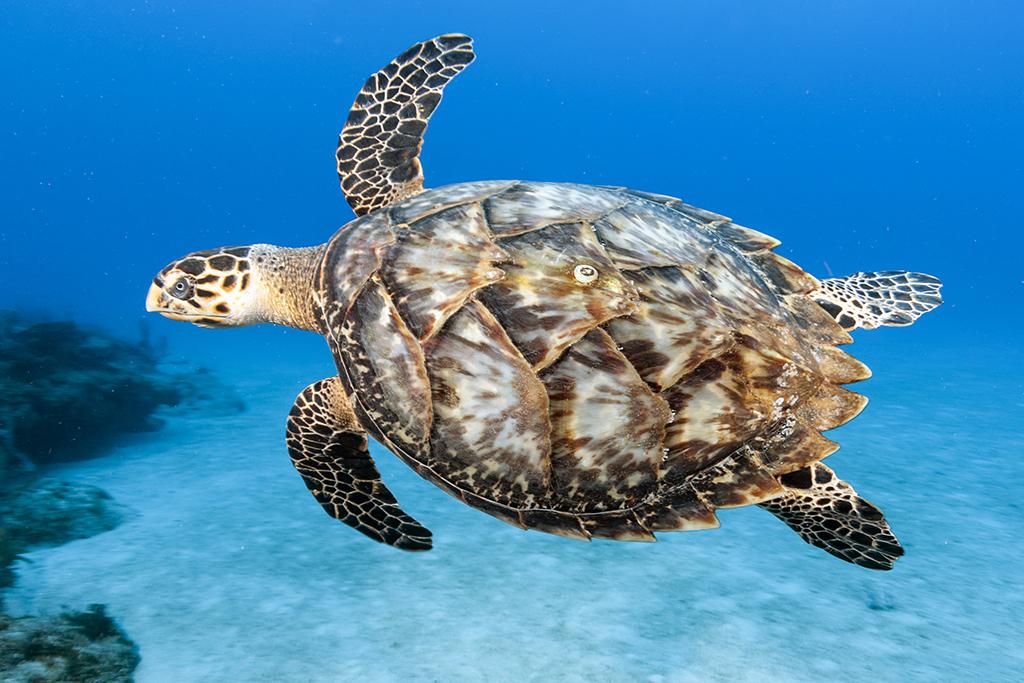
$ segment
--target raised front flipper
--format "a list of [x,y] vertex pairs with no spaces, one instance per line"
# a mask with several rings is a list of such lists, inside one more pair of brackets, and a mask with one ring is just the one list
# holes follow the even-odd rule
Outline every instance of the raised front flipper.
[[431,549],[431,533],[399,507],[395,498],[382,481],[369,453],[366,434],[359,425],[337,377],[331,377],[310,385],[296,399],[287,422],[287,447],[293,463],[311,492],[329,515],[351,526],[372,539],[405,550],[415,551]]
[[847,331],[858,328],[873,329],[883,325],[892,326],[906,326],[912,324],[918,317],[940,305],[943,301],[940,295],[941,280],[926,274],[903,271],[859,272],[846,277],[821,280],[819,289],[810,294]]
[[428,120],[440,101],[443,89],[451,79],[473,61],[472,40],[466,35],[448,34],[412,46],[384,68],[369,78],[354,103],[340,136],[336,155],[338,176],[349,206],[360,216],[422,191],[423,175],[419,157]]
[[782,476],[780,480],[787,493],[760,505],[771,512],[797,532],[803,540],[841,559],[870,569],[889,570],[904,551],[878,508],[858,496],[849,484],[837,478],[829,468],[819,462]]

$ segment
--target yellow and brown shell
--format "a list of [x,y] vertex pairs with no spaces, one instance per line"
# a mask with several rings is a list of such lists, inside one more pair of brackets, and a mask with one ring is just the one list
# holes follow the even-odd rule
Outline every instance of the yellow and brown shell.
[[319,276],[324,318],[341,377],[365,428],[423,476],[461,500],[517,526],[581,538],[654,539],[651,532],[716,527],[715,509],[765,502],[783,492],[777,478],[825,457],[838,447],[819,433],[855,417],[866,401],[838,385],[867,378],[867,368],[835,347],[851,339],[809,296],[818,282],[772,250],[776,240],[669,197],[619,189],[568,184],[496,181],[462,184],[430,190],[351,222],[331,239]]

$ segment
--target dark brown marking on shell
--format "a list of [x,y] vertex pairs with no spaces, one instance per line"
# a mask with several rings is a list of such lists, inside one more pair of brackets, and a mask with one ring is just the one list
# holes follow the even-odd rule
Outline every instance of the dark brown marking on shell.
[[647,505],[641,506],[637,511],[638,518],[642,525],[654,532],[685,531],[718,528],[719,522],[714,512],[696,493],[690,485],[669,492]]
[[655,538],[651,531],[642,524],[633,510],[624,510],[600,515],[580,515],[580,521],[584,529],[593,537],[624,541],[655,542]]
[[548,399],[543,385],[489,312],[479,302],[471,301],[449,319],[445,327],[424,345],[434,407],[434,416],[429,465],[442,476],[462,488],[499,503],[523,508],[537,506],[546,501],[551,472],[548,409]]
[[[553,226],[502,240],[498,243],[511,256],[511,263],[500,264],[507,277],[480,291],[480,298],[496,316],[527,360],[538,370],[550,365],[569,346],[590,330],[613,317],[630,314],[636,311],[638,296],[634,287],[610,262],[589,228],[581,223]],[[574,276],[575,267],[581,264],[591,266],[598,271],[597,280],[582,284]]]
[[540,374],[549,396],[552,434],[551,453],[553,486],[561,500],[558,508],[584,512],[609,510],[632,506],[654,491],[661,463],[664,427],[670,416],[667,402],[654,394],[603,330],[594,329],[567,350],[558,361]]
[[523,512],[521,516],[524,525],[528,528],[578,540],[590,540],[590,536],[577,516],[552,510],[529,510]]
[[763,271],[777,291],[787,294],[804,294],[814,291],[818,286],[817,280],[808,274],[795,264],[782,256],[771,252],[752,253],[749,258]]
[[782,475],[801,469],[834,453],[840,446],[823,436],[815,429],[806,425],[794,417],[784,422],[776,433],[767,438],[762,457],[766,465],[774,475]]
[[674,418],[667,427],[665,441],[666,457],[662,476],[668,482],[682,481],[718,461],[763,430],[769,418],[767,407],[756,403],[758,397],[750,396],[737,352],[722,358],[705,361],[689,375],[662,393],[671,408]]
[[705,359],[720,355],[733,344],[732,327],[715,302],[708,294],[696,273],[674,267],[631,270],[629,276],[641,296],[637,313],[609,320],[604,326],[642,377],[659,391],[675,384],[678,379],[691,371]]
[[461,490],[454,495],[467,504],[504,522],[522,529],[528,528],[523,521],[520,510],[509,505],[504,505],[469,491]]
[[480,204],[470,203],[444,210],[414,223],[408,228],[397,230],[395,243],[385,248],[382,257],[381,276],[393,295],[396,305],[411,330],[422,340],[429,338],[475,291],[504,277],[504,273],[493,264],[508,260],[508,255],[490,239]]
[[494,234],[503,237],[540,229],[550,225],[594,220],[623,205],[627,199],[618,193],[584,185],[523,182],[489,198],[484,205],[489,224]]
[[749,448],[742,448],[735,454],[718,464],[702,471],[693,477],[691,484],[701,498],[715,508],[730,508],[760,503],[783,494],[785,491],[777,479],[769,472],[756,452]]
[[665,446],[668,450],[663,479],[669,482],[678,481],[709,467],[745,444],[760,450],[763,446],[761,442],[775,425],[783,424],[804,397],[817,391],[822,382],[821,377],[805,370],[749,337],[738,336],[736,346],[718,358],[708,360],[663,393],[675,416],[667,428]]
[[791,320],[800,327],[803,338],[822,346],[842,345],[852,343],[852,337],[836,321],[827,311],[810,297],[803,295],[789,295],[784,297],[784,303],[791,312]]
[[339,329],[338,348],[348,376],[345,383],[357,389],[359,403],[369,420],[372,433],[384,435],[408,456],[425,462],[427,456],[432,414],[430,389],[421,348],[400,317],[385,288],[375,277],[363,286]]

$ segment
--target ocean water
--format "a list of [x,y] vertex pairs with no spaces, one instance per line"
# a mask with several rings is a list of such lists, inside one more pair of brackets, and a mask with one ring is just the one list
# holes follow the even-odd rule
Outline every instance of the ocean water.
[[[109,533],[30,553],[4,603],[13,614],[46,613],[102,602],[140,647],[139,681],[964,681],[1024,680],[1022,446],[1024,439],[1023,259],[1020,253],[1024,175],[1024,9],[1015,2],[532,3],[65,3],[12,0],[0,11],[0,194],[0,306],[54,319],[73,319],[134,339],[141,330],[166,341],[167,359],[204,366],[243,393],[249,409],[230,418],[167,410],[163,430],[124,441],[101,457],[51,467],[45,474],[100,486],[132,511],[129,521]],[[277,327],[206,331],[143,313],[146,288],[157,269],[189,251],[227,244],[317,245],[352,218],[333,174],[336,134],[364,79],[414,42],[453,30],[474,36],[478,60],[450,85],[428,131],[423,159],[428,186],[478,179],[514,178],[622,185],[676,196],[784,240],[779,252],[819,276],[883,269],[913,269],[942,277],[946,304],[908,328],[856,332],[852,351],[875,375],[856,389],[872,400],[860,418],[828,435],[843,446],[828,462],[884,511],[908,552],[892,572],[872,573],[823,554],[757,508],[722,511],[721,530],[663,535],[656,544],[582,543],[515,529],[453,501],[374,444],[372,454],[403,507],[434,531],[435,549],[415,556],[377,545],[324,515],[293,470],[283,445],[283,420],[299,390],[334,371],[321,338]]]

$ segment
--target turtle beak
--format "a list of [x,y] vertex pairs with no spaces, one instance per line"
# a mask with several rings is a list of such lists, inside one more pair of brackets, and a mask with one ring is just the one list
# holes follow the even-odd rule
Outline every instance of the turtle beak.
[[146,308],[147,312],[162,312],[166,307],[167,297],[162,288],[154,282],[149,289],[146,300]]

